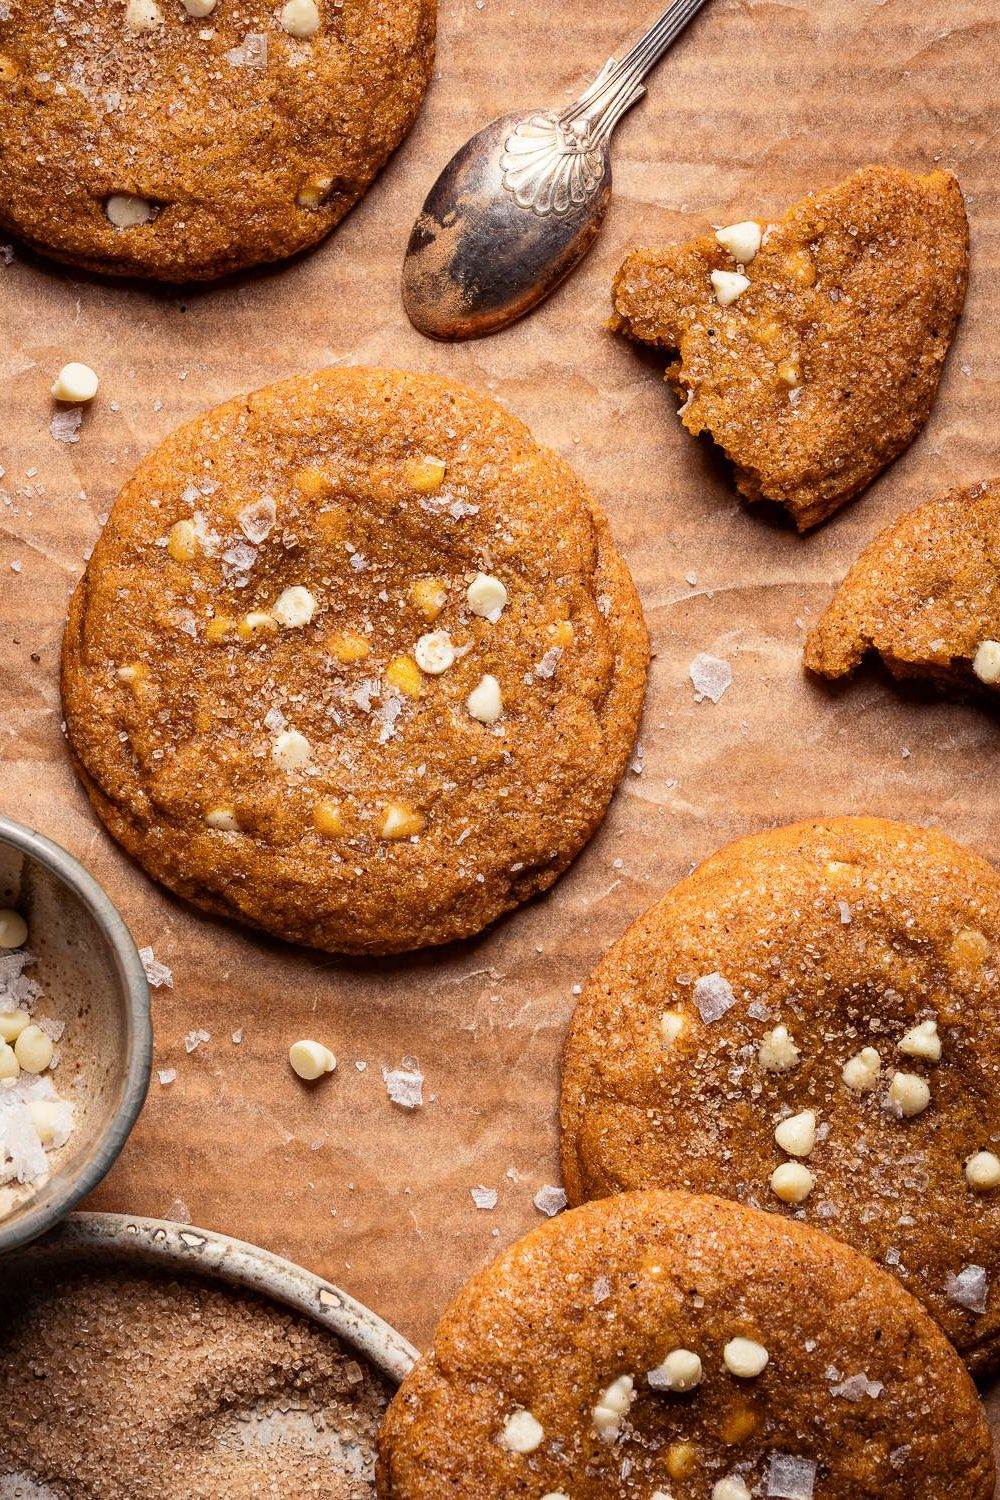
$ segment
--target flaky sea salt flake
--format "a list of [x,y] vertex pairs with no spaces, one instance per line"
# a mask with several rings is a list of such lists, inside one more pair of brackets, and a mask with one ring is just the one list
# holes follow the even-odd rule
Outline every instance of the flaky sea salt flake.
[[811,1460],[782,1453],[772,1453],[767,1478],[766,1495],[774,1500],[813,1500],[817,1464]]
[[736,998],[729,982],[717,972],[696,979],[693,992],[694,1001],[702,1020],[708,1024],[717,1021],[735,1004]]
[[388,1097],[393,1102],[409,1112],[423,1106],[423,1094],[424,1076],[416,1069],[402,1068],[394,1070],[383,1069],[383,1076]]
[[497,1190],[480,1185],[470,1189],[470,1194],[477,1209],[484,1211],[490,1211],[496,1208],[499,1194]]
[[982,1266],[972,1264],[965,1267],[956,1275],[952,1274],[947,1277],[944,1289],[950,1301],[961,1307],[974,1313],[980,1314],[986,1311],[989,1287],[987,1272]]
[[567,1205],[567,1197],[565,1192],[562,1188],[551,1185],[545,1185],[536,1192],[533,1198],[533,1203],[536,1209],[547,1216],[552,1217],[563,1211]]
[[173,988],[173,974],[169,967],[156,960],[151,946],[140,948],[138,954],[143,966],[147,980],[152,988],[157,989],[162,987]]
[[727,661],[704,652],[698,654],[692,661],[689,668],[689,675],[695,690],[697,703],[707,699],[716,705],[731,685],[733,680],[732,668]]

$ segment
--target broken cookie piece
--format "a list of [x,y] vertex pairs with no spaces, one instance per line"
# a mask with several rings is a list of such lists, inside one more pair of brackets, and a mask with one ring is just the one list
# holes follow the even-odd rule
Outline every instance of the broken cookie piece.
[[980,694],[1000,683],[1000,479],[920,505],[885,529],[860,555],[807,639],[804,658],[808,670],[833,680],[850,675],[870,652],[876,653],[896,678],[926,678],[948,691],[956,688]]
[[628,255],[614,280],[614,327],[634,340],[675,352],[666,376],[683,402],[680,419],[691,434],[711,436],[733,464],[737,488],[750,501],[768,500],[783,506],[801,532],[816,525],[862,491],[916,436],[929,416],[944,361],[963,305],[968,275],[968,221],[956,178],[938,170],[923,177],[889,167],[866,167],[832,189],[807,197],[763,231],[752,259],[736,260],[757,242],[745,223],[660,252],[641,250]]

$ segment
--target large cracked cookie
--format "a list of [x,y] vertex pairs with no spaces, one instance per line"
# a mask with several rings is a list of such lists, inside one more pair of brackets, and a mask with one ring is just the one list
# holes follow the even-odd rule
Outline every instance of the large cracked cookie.
[[724,1195],[824,1229],[888,1268],[924,1303],[977,1373],[996,1365],[1000,1350],[1000,1022],[995,1001],[1000,947],[1000,877],[986,861],[937,832],[871,818],[845,818],[799,824],[738,841],[709,859],[640,918],[605,955],[579,1000],[564,1059],[561,1112],[564,1181],[571,1203],[636,1188],[669,1187]]
[[602,515],[570,468],[494,402],[447,380],[355,368],[300,377],[226,403],[172,434],[145,460],[118,498],[71,604],[63,657],[63,698],[70,745],[95,808],[113,835],[158,879],[197,905],[293,940],[336,951],[393,952],[467,936],[553,883],[601,822],[634,742],[644,694],[648,643],[635,588]]
[[804,659],[808,669],[831,680],[849,676],[870,653],[877,655],[896,678],[924,678],[947,690],[982,694],[1000,685],[1000,481],[994,480],[923,504],[890,525],[865,549],[836,591],[807,640]]
[[940,1330],[897,1282],[861,1255],[816,1230],[730,1202],[680,1193],[644,1192],[588,1204],[540,1226],[473,1278],[445,1314],[428,1353],[408,1376],[389,1409],[381,1437],[376,1489],[381,1500],[758,1500],[993,1500],[994,1468],[989,1432],[972,1382]]
[[961,192],[955,178],[939,170],[924,176],[875,165],[859,171],[837,186],[804,199],[775,223],[750,221],[661,252],[641,250],[628,255],[614,281],[615,326],[632,339],[672,351],[667,377],[682,402],[681,419],[690,433],[712,438],[732,463],[737,487],[748,500],[781,504],[801,531],[816,525],[862,491],[912,441],[927,421],[965,296],[968,268],[968,224]]

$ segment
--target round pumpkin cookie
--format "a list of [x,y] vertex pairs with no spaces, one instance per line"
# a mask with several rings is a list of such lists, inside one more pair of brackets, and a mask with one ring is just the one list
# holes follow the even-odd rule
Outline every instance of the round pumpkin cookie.
[[820,1226],[888,1268],[925,1304],[977,1373],[994,1365],[1000,1352],[1000,1025],[995,996],[1000,948],[1000,878],[988,863],[937,832],[868,818],[803,823],[739,841],[712,857],[637,921],[602,960],[578,1004],[564,1058],[561,1111],[564,1177],[571,1202],[638,1187],[677,1187],[720,1194]]
[[431,1352],[418,1363],[392,1401],[381,1436],[376,1488],[381,1500],[747,1500],[764,1496],[805,1500],[993,1500],[994,1468],[989,1432],[973,1383],[939,1329],[897,1282],[853,1250],[818,1231],[715,1198],[654,1191],[623,1195],[574,1210],[537,1228],[472,1279],[443,1316]]
[[292,254],[316,243],[345,215],[413,124],[429,80],[433,61],[436,0],[226,0],[11,0],[0,11],[0,226],[62,260],[96,270],[173,281],[205,279]]
[[627,762],[641,713],[649,648],[637,595],[604,519],[573,472],[497,404],[447,380],[354,368],[297,378],[227,403],[174,433],[143,463],[119,496],[72,601],[63,655],[63,696],[70,743],[94,806],[113,835],[159,880],[203,908],[330,951],[387,953],[468,936],[552,883],[597,828]]

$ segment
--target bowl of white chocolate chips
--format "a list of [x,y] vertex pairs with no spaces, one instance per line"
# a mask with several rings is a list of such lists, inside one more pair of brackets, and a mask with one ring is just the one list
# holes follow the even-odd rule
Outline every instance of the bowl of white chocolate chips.
[[148,1086],[152,1045],[148,985],[140,959],[127,928],[105,892],[70,854],[38,833],[6,818],[0,818],[0,1254],[31,1240],[58,1221],[103,1178],[118,1155],[139,1112]]

